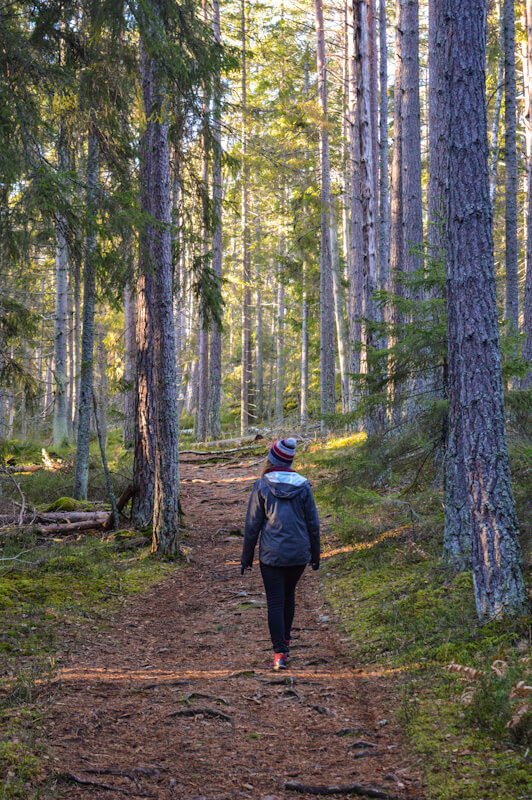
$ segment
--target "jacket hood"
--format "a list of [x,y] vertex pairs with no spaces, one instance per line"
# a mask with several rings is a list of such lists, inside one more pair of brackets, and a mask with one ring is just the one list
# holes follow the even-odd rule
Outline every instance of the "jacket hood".
[[298,473],[294,472],[276,471],[267,473],[263,478],[266,480],[273,495],[279,498],[290,498],[298,494],[308,482],[306,478]]

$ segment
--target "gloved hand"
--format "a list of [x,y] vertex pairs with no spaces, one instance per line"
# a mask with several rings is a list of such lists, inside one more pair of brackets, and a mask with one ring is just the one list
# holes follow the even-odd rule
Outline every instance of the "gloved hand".
[[320,565],[319,560],[318,562],[314,562],[311,564],[312,568],[312,570],[316,571],[319,570]]
[[243,576],[246,571],[251,571],[251,566],[244,566],[242,563],[241,568],[241,575]]

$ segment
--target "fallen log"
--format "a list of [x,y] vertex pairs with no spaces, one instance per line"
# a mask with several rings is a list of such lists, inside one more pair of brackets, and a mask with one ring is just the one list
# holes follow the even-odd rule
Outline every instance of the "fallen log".
[[10,524],[17,525],[30,525],[34,523],[40,523],[44,524],[82,522],[102,515],[107,516],[108,511],[86,511],[64,512],[56,511],[58,512],[26,513],[20,523],[20,520],[15,520],[13,515],[0,515],[0,525],[6,525]]
[[55,524],[36,526],[36,532],[42,535],[46,536],[54,534],[67,534],[73,532],[93,529],[103,527],[108,517],[107,511],[103,514],[93,515],[92,519],[87,519],[86,521]]
[[398,795],[393,795],[385,791],[372,787],[363,785],[358,783],[345,785],[310,785],[291,781],[285,783],[285,789],[291,791],[308,794],[317,795],[343,795],[354,794],[358,796],[373,798],[377,798],[377,800],[402,800]]
[[263,446],[261,442],[257,444],[248,445],[222,450],[183,450],[179,452],[180,457],[183,455],[189,455],[217,457],[223,457],[234,453],[247,451],[251,450],[255,450]]
[[[118,514],[122,511],[130,499],[135,495],[136,491],[135,487],[130,484],[125,488],[117,502],[116,506]],[[108,516],[103,526],[105,530],[106,529],[110,529],[113,525],[114,521],[114,515],[112,511]]]
[[12,474],[21,473],[32,473],[43,469],[43,465],[31,464],[29,465],[9,465],[5,467],[6,471]]
[[257,442],[265,438],[264,434],[258,433],[254,435],[249,435],[242,437],[237,437],[203,442],[204,446],[211,447],[242,444],[241,445],[249,444],[253,442]]

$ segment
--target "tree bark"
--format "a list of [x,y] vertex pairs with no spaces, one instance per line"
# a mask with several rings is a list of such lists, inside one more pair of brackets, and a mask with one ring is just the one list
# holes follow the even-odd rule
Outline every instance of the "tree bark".
[[[285,310],[285,289],[282,277],[281,264],[279,260],[277,268],[277,310],[276,308],[277,319],[275,345],[276,361],[276,367],[274,419],[274,424],[278,425],[282,422],[284,415],[284,362],[285,328],[284,324]],[[279,257],[282,254],[281,243],[279,246]]]
[[246,52],[247,40],[245,0],[241,0],[242,70],[242,187],[241,210],[242,240],[242,289],[243,293],[242,312],[241,412],[241,435],[246,435],[249,425],[249,392],[252,376],[251,351],[251,275],[250,252],[248,217],[249,213],[249,195],[247,153],[247,66]]
[[97,210],[98,178],[99,160],[98,155],[98,141],[94,116],[94,110],[91,110],[90,120],[86,177],[86,202],[89,227],[86,235],[85,248],[83,307],[83,323],[81,349],[80,380],[78,407],[78,421],[77,442],[73,497],[77,499],[86,499],[88,490],[90,427],[92,408],[94,329],[94,312],[96,265],[96,251],[97,237],[95,225]]
[[522,358],[529,363],[530,369],[529,373],[522,382],[522,388],[529,388],[532,384],[532,0],[526,0],[525,11],[526,35],[526,55],[524,61],[527,67],[525,73],[527,78],[525,89],[525,120],[527,136],[527,204],[526,227],[526,269],[523,305],[523,331],[524,337],[522,349]]
[[490,185],[490,197],[493,215],[495,210],[497,183],[497,171],[499,156],[499,135],[500,115],[502,103],[504,84],[504,19],[502,11],[502,0],[497,3],[499,22],[499,53],[497,63],[497,68],[495,100],[492,125],[491,142]]
[[[222,199],[223,195],[221,153],[221,113],[222,89],[220,77],[216,76],[215,82],[213,112],[213,136],[214,144],[212,156],[212,187],[214,222],[214,228],[212,236],[212,268],[214,273],[221,282],[222,278]],[[211,437],[217,440],[221,435],[221,421],[220,416],[222,365],[222,349],[221,328],[214,322],[210,334],[209,373],[208,429]],[[214,42],[221,44],[220,21],[220,11],[219,0],[213,0],[212,5]]]
[[349,388],[347,372],[347,337],[344,312],[343,294],[341,281],[337,215],[336,210],[336,199],[332,197],[330,209],[330,229],[333,287],[334,313],[341,381],[342,413],[349,413]]
[[388,59],[387,44],[387,33],[386,0],[379,0],[379,77],[380,99],[379,130],[379,286],[381,290],[387,290],[389,282],[389,209],[388,186],[388,86],[387,63]]
[[[349,290],[348,303],[349,327],[349,373],[354,376],[360,372],[360,353],[362,304],[363,284],[363,253],[361,179],[359,121],[359,105],[357,95],[357,85],[354,22],[354,0],[349,0],[346,7],[347,11],[346,23],[347,28],[348,68],[348,107],[347,111],[349,154],[349,187],[350,191],[349,214],[350,247],[348,263]],[[355,410],[359,393],[355,383],[352,379],[349,386],[350,410]]]
[[[420,107],[419,86],[420,81],[419,66],[419,13],[418,0],[403,0],[402,17],[402,42],[401,47],[402,67],[401,71],[402,89],[401,109],[402,155],[403,219],[403,241],[405,270],[410,273],[420,269],[423,261],[420,251],[423,241],[423,224],[421,174]],[[423,299],[421,289],[414,299]]]
[[[400,297],[404,295],[404,289],[401,277],[405,269],[405,253],[403,233],[404,210],[403,197],[403,141],[402,118],[402,76],[403,62],[402,57],[403,41],[402,0],[396,0],[395,7],[395,63],[394,96],[393,141],[391,175],[390,239],[390,287],[394,294]],[[395,424],[399,424],[402,417],[402,389],[397,380],[392,379],[389,391],[392,408],[391,416]],[[402,314],[394,303],[390,310],[390,321],[395,328],[402,323]],[[391,348],[397,342],[396,335],[391,335],[388,344]],[[389,357],[389,370],[393,372],[394,367],[393,360]]]
[[477,614],[484,621],[522,611],[526,603],[516,517],[510,479],[506,439],[496,298],[488,160],[485,85],[486,37],[486,0],[439,0],[445,13],[450,105],[448,138],[449,153],[448,168],[449,182],[446,255],[449,371],[449,424],[451,431],[461,425],[462,452],[455,455],[462,460],[467,478],[471,526],[472,561]]
[[68,251],[65,233],[66,219],[60,214],[56,222],[56,234],[57,238],[55,263],[56,271],[54,329],[54,405],[53,428],[53,441],[54,449],[68,443],[67,399],[68,386],[67,369],[67,287],[68,265]]
[[[361,178],[362,198],[363,271],[362,312],[366,320],[376,320],[376,307],[373,297],[378,285],[376,210],[378,194],[374,192],[374,166],[373,157],[376,150],[374,143],[377,134],[373,129],[374,118],[372,114],[371,100],[370,53],[370,42],[367,24],[367,15],[366,0],[354,0],[355,38],[355,47],[357,63],[357,84],[358,92]],[[361,372],[369,372],[368,353],[375,345],[374,336],[368,324],[363,324],[363,348],[361,356]],[[371,426],[371,422],[367,419],[367,425]]]
[[[152,199],[150,166],[152,126],[146,125],[141,143],[140,166],[140,206],[146,220],[139,233],[139,272],[137,288],[136,344],[135,413],[135,442],[133,472],[134,494],[132,500],[131,519],[136,528],[146,528],[153,520],[155,481],[155,411],[153,310],[154,306],[154,281],[152,265],[152,236],[148,227],[152,211]],[[151,90],[150,68],[148,59],[140,48],[143,99],[146,105],[151,106],[150,94]]]
[[[434,262],[445,262],[446,234],[446,218],[448,198],[448,135],[450,120],[449,88],[446,55],[446,21],[444,4],[435,0],[430,0],[429,9],[429,156],[428,231],[429,253]],[[446,419],[445,428],[444,483],[444,509],[445,517],[442,561],[446,565],[463,570],[471,565],[471,517],[469,508],[467,479],[463,457],[462,424],[456,408],[452,427]],[[438,387],[448,397],[447,375],[444,375]]]
[[379,126],[379,64],[377,48],[377,0],[365,0],[366,14],[367,48],[369,83],[369,97],[372,141],[372,175],[374,202],[377,209],[379,193]]
[[327,415],[334,414],[336,409],[334,316],[332,265],[330,242],[330,205],[331,201],[329,141],[328,127],[327,68],[325,48],[325,38],[322,0],[314,0],[317,43],[317,56],[318,90],[322,121],[320,129],[321,198],[321,235],[320,258],[320,405],[321,413]]
[[[148,44],[144,41],[141,46],[141,70],[149,161],[148,159],[150,202],[153,225],[147,225],[153,273],[153,307],[149,309],[153,314],[154,355],[153,362],[154,383],[157,388],[155,407],[155,479],[152,550],[167,554],[175,554],[178,550],[178,531],[179,481],[177,395],[174,333],[170,195],[170,175],[166,105],[165,70],[160,58],[148,51]],[[145,22],[152,34],[167,25],[163,0],[151,0],[149,7],[150,16]]]
[[263,325],[262,291],[259,252],[261,237],[261,227],[258,213],[255,231],[255,415],[257,425],[263,419],[264,411],[263,340],[262,331]]
[[136,303],[132,288],[131,280],[128,280],[124,290],[124,315],[125,337],[124,372],[124,408],[123,441],[125,449],[130,449],[134,447],[135,417],[135,373],[136,351]]
[[[202,304],[204,300],[200,299],[198,341],[198,402],[196,420],[196,439],[201,442],[207,439],[209,376],[209,327]],[[206,270],[209,250],[207,217],[208,213],[207,209],[209,186],[208,174],[207,135],[205,130],[202,146],[202,190],[203,194],[202,203],[203,224],[202,229],[202,270]],[[204,126],[207,126],[207,104],[204,98],[203,110]]]
[[308,389],[309,367],[308,361],[309,351],[309,333],[308,329],[309,315],[309,306],[307,296],[308,269],[305,260],[302,267],[302,316],[301,339],[301,364],[300,381],[301,385],[300,390],[300,420],[303,425],[308,421]]
[[505,78],[504,84],[505,112],[505,219],[506,288],[505,319],[508,325],[517,333],[518,327],[518,259],[517,226],[517,160],[516,137],[516,87],[515,64],[515,23],[514,0],[503,0],[504,44]]

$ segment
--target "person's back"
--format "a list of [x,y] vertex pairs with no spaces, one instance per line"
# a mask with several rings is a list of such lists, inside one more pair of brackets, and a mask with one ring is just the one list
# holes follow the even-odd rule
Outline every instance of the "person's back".
[[268,602],[268,619],[275,656],[273,666],[277,669],[286,665],[288,655],[290,635],[295,606],[295,588],[307,564],[311,562],[313,569],[319,569],[320,551],[319,519],[309,481],[291,468],[296,448],[296,439],[289,438],[275,443],[268,454],[268,461],[262,475],[254,485],[247,512],[241,566],[242,574],[252,566],[255,547],[260,535],[259,560]]

